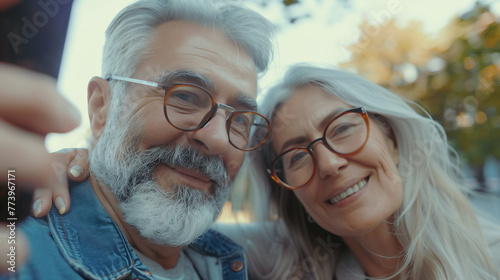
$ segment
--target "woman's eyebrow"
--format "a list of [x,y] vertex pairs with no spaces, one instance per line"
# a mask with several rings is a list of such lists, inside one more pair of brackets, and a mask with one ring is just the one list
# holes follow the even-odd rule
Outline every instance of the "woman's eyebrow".
[[[325,116],[319,124],[318,123],[317,130],[322,131],[330,121],[343,112],[349,109],[345,107],[338,107]],[[304,136],[297,136],[299,137],[295,137],[288,140],[283,144],[281,148],[281,152],[288,147],[292,146],[296,146],[301,143],[303,143],[308,139]]]
[[297,146],[298,144],[303,143],[307,140],[305,136],[297,136],[299,137],[295,137],[288,140],[283,144],[280,150],[280,154],[281,153],[286,149],[289,147],[293,146]]
[[323,119],[318,125],[318,130],[321,130],[326,127],[327,124],[337,116],[348,109],[349,108],[343,107],[338,107],[323,118]]

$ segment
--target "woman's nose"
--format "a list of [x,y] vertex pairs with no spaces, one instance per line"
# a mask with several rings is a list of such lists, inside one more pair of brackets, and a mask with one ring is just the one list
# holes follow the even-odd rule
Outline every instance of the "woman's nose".
[[322,143],[320,143],[314,147],[314,155],[316,159],[317,168],[318,174],[321,179],[325,179],[331,176],[336,176],[343,169],[347,166],[348,160],[344,157],[338,155],[333,152],[329,149]]

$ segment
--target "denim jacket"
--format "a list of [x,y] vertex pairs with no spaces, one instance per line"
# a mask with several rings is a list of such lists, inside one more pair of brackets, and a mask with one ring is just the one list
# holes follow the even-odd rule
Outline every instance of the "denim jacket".
[[[80,183],[70,182],[70,192],[72,204],[68,213],[61,216],[53,206],[46,219],[36,219],[30,216],[24,221],[21,227],[30,242],[30,255],[28,261],[14,273],[0,275],[0,279],[141,279],[154,279],[148,269],[141,261],[130,245],[125,236],[100,203],[88,181]],[[184,251],[192,263],[201,279],[247,279],[247,269],[245,256],[242,248],[227,237],[214,230],[209,230],[194,242],[186,247]]]

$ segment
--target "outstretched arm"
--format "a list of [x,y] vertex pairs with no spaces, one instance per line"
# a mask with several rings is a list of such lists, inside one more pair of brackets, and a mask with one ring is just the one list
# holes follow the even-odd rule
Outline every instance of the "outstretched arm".
[[[21,210],[18,201],[12,202],[8,197],[16,198],[14,192],[19,193],[20,190],[28,190],[36,188],[43,188],[48,189],[66,184],[66,180],[61,180],[60,174],[54,168],[57,159],[54,154],[49,154],[45,148],[44,141],[47,134],[51,132],[63,133],[74,129],[79,123],[80,118],[77,109],[67,102],[56,90],[56,81],[48,76],[30,71],[8,64],[0,63],[0,181],[2,205],[6,205],[7,201],[15,203],[17,215]],[[7,272],[8,264],[5,260],[10,249],[8,241],[9,229],[1,223],[0,232],[0,272]],[[17,239],[16,255],[17,265],[21,264],[27,255],[26,241],[21,241],[21,234]],[[8,210],[6,206],[2,211]]]

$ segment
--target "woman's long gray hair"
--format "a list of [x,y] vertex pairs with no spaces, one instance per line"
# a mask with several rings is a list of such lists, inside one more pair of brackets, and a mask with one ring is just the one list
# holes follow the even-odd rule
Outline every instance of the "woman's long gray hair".
[[[355,107],[363,106],[370,113],[379,115],[391,128],[396,140],[399,152],[399,163],[398,170],[403,182],[404,195],[402,206],[395,215],[394,233],[403,247],[405,259],[396,275],[406,271],[407,279],[500,279],[500,273],[493,260],[475,214],[464,193],[465,189],[460,171],[460,164],[455,152],[448,144],[446,135],[442,126],[431,118],[420,106],[354,74],[345,71],[300,64],[290,68],[283,80],[270,89],[262,101],[262,113],[272,121],[277,110],[296,90],[305,86],[315,86],[327,93],[338,97],[348,104]],[[270,180],[266,170],[276,155],[268,142],[250,160],[250,173],[258,192],[269,196],[254,208],[260,212],[259,218],[263,220],[284,220],[284,226],[278,226],[270,235],[283,242],[283,251],[272,267],[256,263],[268,275],[259,275],[270,279],[301,278],[331,279],[336,263],[338,251],[330,248],[328,258],[317,256],[317,248],[325,248],[324,243],[333,244],[340,239],[321,228],[316,223],[307,223],[306,212],[292,191],[284,189]],[[280,122],[293,121],[294,112],[287,112],[290,118]]]

